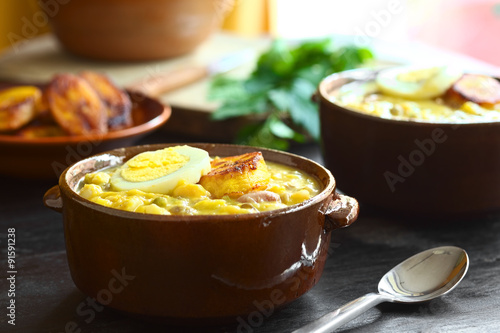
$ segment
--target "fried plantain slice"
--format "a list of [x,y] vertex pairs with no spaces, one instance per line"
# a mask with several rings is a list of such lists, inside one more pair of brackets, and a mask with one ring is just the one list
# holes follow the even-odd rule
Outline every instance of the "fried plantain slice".
[[84,79],[92,86],[106,106],[108,118],[108,128],[114,130],[129,127],[132,125],[132,117],[131,113],[132,107],[132,103],[127,93],[120,89],[106,76],[102,74],[90,71],[83,71],[78,75]]
[[96,91],[84,79],[72,74],[58,74],[53,77],[46,90],[47,101],[51,112],[57,123],[70,135],[104,134],[108,131],[107,122],[107,113],[104,105]]
[[54,124],[52,125],[45,124],[43,125],[31,125],[31,124],[26,127],[18,131],[15,135],[27,138],[33,138],[50,137],[63,136],[67,134],[59,126]]
[[459,106],[468,101],[476,103],[486,107],[490,107],[500,102],[500,82],[490,76],[474,74],[464,74],[460,79],[455,82],[445,95],[445,100],[450,104],[454,106]]
[[241,155],[214,159],[211,163],[211,171],[200,179],[199,183],[216,198],[221,198],[226,195],[233,197],[238,197],[246,193],[253,191],[257,191],[266,189],[270,179],[270,174],[261,152],[254,152]]
[[42,92],[39,88],[32,86],[19,86],[0,91],[0,131],[10,131],[17,130],[31,121],[37,114],[37,106],[41,99]]
[[44,122],[52,122],[54,121],[52,115],[50,111],[50,107],[48,102],[47,97],[46,89],[42,89],[42,94],[40,100],[36,104],[37,116],[37,120],[40,120]]

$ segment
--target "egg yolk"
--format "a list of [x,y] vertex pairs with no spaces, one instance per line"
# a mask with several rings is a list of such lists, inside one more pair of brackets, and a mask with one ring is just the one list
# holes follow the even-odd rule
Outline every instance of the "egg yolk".
[[430,78],[431,77],[435,76],[439,72],[440,68],[438,67],[432,67],[434,68],[429,68],[404,72],[397,75],[397,79],[400,81],[405,82],[421,82]]
[[131,159],[125,164],[129,167],[122,169],[121,174],[122,178],[131,182],[141,182],[156,179],[171,174],[182,167],[189,162],[190,158],[177,152],[171,148],[166,148],[160,151],[142,153]]

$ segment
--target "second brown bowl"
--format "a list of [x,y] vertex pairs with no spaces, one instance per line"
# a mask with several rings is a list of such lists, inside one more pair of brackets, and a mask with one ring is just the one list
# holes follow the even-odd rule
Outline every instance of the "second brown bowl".
[[318,93],[319,97],[322,139],[325,162],[341,185],[340,190],[357,198],[362,204],[387,212],[413,216],[423,216],[427,218],[469,217],[500,211],[500,122],[470,123],[457,124],[404,121],[380,118],[351,110],[332,101],[331,97],[335,95],[340,87],[353,81],[372,81],[378,72],[368,69],[358,69],[329,76],[321,82]]

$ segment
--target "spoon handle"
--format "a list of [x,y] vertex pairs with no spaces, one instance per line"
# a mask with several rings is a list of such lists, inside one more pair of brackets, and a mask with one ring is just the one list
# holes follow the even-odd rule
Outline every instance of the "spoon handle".
[[388,298],[377,293],[370,293],[348,303],[334,311],[329,313],[310,323],[292,332],[293,333],[323,333],[330,332],[346,323],[378,304],[389,300]]

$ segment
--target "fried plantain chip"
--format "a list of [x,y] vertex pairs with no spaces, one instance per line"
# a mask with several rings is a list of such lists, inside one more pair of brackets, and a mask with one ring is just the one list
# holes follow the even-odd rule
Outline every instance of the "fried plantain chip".
[[104,134],[108,132],[107,121],[107,114],[104,104],[97,93],[86,80],[75,75],[69,74],[58,74],[53,77],[46,90],[47,101],[53,116],[56,121],[68,134],[75,135],[100,134]]
[[500,82],[490,76],[473,74],[465,74],[446,92],[444,99],[450,104],[454,106],[459,106],[468,101],[476,103],[486,107],[490,107],[500,102]]
[[31,124],[26,127],[18,131],[15,135],[27,138],[32,138],[51,137],[62,136],[66,135],[62,128],[55,124],[51,125],[31,125]]
[[92,86],[106,106],[108,118],[108,128],[114,130],[129,127],[132,125],[132,117],[131,112],[132,108],[132,104],[128,94],[116,87],[112,81],[106,76],[102,74],[90,71],[84,71],[78,74]]
[[37,115],[37,106],[41,99],[42,92],[39,88],[32,86],[19,86],[0,91],[0,131],[8,131],[17,130],[32,120]]

